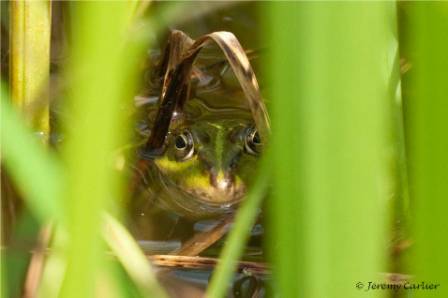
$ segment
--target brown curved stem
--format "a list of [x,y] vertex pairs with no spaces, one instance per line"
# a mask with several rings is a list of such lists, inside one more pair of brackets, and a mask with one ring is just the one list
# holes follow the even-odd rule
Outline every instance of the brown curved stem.
[[176,109],[181,111],[186,100],[188,100],[191,71],[197,55],[199,52],[208,42],[213,41],[218,45],[223,52],[240,84],[247,99],[257,128],[262,139],[267,142],[270,130],[270,122],[266,107],[262,99],[258,83],[247,56],[241,45],[234,34],[225,31],[215,32],[202,36],[192,44],[192,40],[184,33],[180,31],[173,31],[167,46],[162,64],[162,68],[165,72],[164,81],[161,95],[160,106],[158,110],[153,131],[146,145],[145,150],[148,159],[163,153],[163,146],[173,114]]
[[214,227],[211,230],[195,234],[193,237],[183,244],[181,248],[170,253],[170,255],[195,256],[199,255],[202,252],[222,238],[226,233],[228,229],[228,225],[234,221],[234,214],[230,214],[226,216]]
[[197,51],[203,48],[208,42],[213,41],[218,45],[223,52],[240,84],[247,99],[256,125],[261,137],[265,142],[268,140],[270,129],[270,122],[266,107],[262,99],[259,87],[258,82],[246,54],[238,40],[232,32],[220,31],[205,35],[196,40],[185,57],[186,60],[192,55],[197,55]]

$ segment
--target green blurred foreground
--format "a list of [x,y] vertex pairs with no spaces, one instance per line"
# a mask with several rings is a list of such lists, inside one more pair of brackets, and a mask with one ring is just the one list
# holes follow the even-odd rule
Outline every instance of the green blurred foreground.
[[[363,296],[446,297],[448,284],[446,269],[448,265],[447,244],[448,170],[448,100],[448,75],[448,3],[419,3],[370,2],[366,3],[259,3],[265,24],[263,31],[268,49],[265,70],[269,77],[268,92],[273,129],[267,154],[260,178],[241,211],[211,283],[209,297],[224,296],[265,186],[273,184],[269,201],[268,250],[273,262],[273,290],[281,297],[359,297]],[[113,149],[126,138],[129,130],[119,107],[130,103],[138,61],[148,44],[139,30],[134,30],[134,5],[123,2],[80,2],[72,6],[74,16],[71,29],[73,43],[72,56],[67,71],[74,88],[68,99],[68,105],[75,121],[66,125],[69,138],[62,151],[61,160],[40,146],[18,115],[16,94],[2,87],[2,166],[18,187],[30,211],[42,225],[51,222],[54,235],[37,292],[39,297],[122,297],[162,297],[163,292],[154,280],[153,271],[133,240],[118,222],[104,211],[113,201],[125,198],[124,185],[113,169]],[[17,297],[21,291],[23,276],[17,273],[18,268],[26,269],[26,257],[10,249],[2,249],[2,297]],[[371,284],[392,284],[387,272],[406,274],[410,284],[440,284],[437,289],[375,290]],[[183,11],[182,4],[172,3],[159,20],[146,21],[146,30],[155,30]],[[21,46],[25,48],[48,44],[48,38],[36,39]],[[113,262],[103,254],[108,245],[120,263]],[[40,78],[45,75],[30,67],[23,70]],[[45,57],[27,60],[31,67]],[[29,80],[11,88],[28,88]],[[411,243],[409,249],[401,249],[403,243]],[[25,59],[26,51],[18,56]],[[20,32],[29,30],[18,26]]]

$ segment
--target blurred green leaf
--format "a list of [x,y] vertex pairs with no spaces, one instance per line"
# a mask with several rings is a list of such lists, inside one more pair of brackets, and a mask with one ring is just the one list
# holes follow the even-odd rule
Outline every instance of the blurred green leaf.
[[109,246],[114,254],[120,261],[124,268],[141,291],[142,297],[151,297],[155,296],[160,298],[167,297],[164,291],[160,287],[147,259],[136,242],[128,232],[118,221],[106,213],[103,218],[105,223],[104,226],[103,234]]
[[8,241],[9,247],[1,250],[1,291],[2,297],[19,297],[22,291],[22,286],[25,279],[27,270],[31,256],[28,250],[24,249],[19,249],[24,246],[31,248],[32,245],[36,240],[39,229],[39,225],[37,220],[33,214],[29,210],[25,209],[21,213],[19,218],[15,224],[12,237]]
[[44,221],[52,218],[61,219],[63,212],[60,198],[62,193],[63,177],[63,171],[54,156],[45,150],[38,141],[39,135],[31,133],[17,114],[8,102],[6,93],[2,85],[1,115],[2,129],[1,138],[3,163],[19,189],[31,210],[37,215],[40,220]]
[[[272,234],[270,238],[270,253],[274,261],[275,291],[286,297],[360,297],[356,282],[381,281],[378,274],[385,266],[385,243],[384,239],[388,184],[387,166],[388,132],[390,128],[389,110],[393,99],[388,92],[390,76],[393,72],[394,59],[396,51],[395,28],[395,2],[333,3],[303,3],[276,3],[269,6],[267,12],[270,26],[266,28],[272,50],[267,72],[270,76],[272,105],[273,138],[274,196],[270,198]],[[380,297],[381,292],[361,293]]]
[[[442,2],[434,2],[422,3],[402,3],[400,30],[402,45],[402,54],[407,61],[411,68],[403,78],[403,95],[405,100],[406,122],[410,177],[410,192],[413,203],[413,230],[415,237],[415,252],[409,262],[417,284],[421,282],[440,284],[437,290],[431,290],[431,297],[447,297],[448,293],[446,286],[448,279],[447,271],[448,265],[448,257],[446,250],[448,243],[446,236],[448,201],[448,182],[447,178],[448,160],[448,140],[447,136],[448,122],[448,86],[447,82],[448,68],[448,3]],[[428,291],[415,291],[416,297],[428,297]]]
[[99,227],[102,209],[108,200],[117,200],[123,195],[123,191],[117,187],[118,173],[113,170],[114,160],[113,150],[124,138],[128,127],[120,105],[132,102],[129,97],[124,97],[126,88],[133,83],[124,59],[126,55],[124,44],[129,18],[132,12],[132,3],[122,2],[78,2],[72,8],[73,17],[76,23],[73,29],[73,40],[72,55],[68,70],[71,81],[76,88],[72,90],[68,100],[72,117],[77,123],[66,123],[68,137],[63,149],[63,156],[67,165],[68,192],[66,198],[69,238],[67,270],[61,292],[64,297],[93,297],[94,287],[101,259],[100,231]]

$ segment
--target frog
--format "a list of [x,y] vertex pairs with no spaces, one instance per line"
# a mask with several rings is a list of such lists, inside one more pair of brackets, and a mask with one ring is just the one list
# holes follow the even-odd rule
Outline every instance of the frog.
[[[140,161],[135,168],[141,182],[138,186],[138,199],[133,198],[134,209],[140,212],[138,221],[145,225],[139,229],[149,235],[152,229],[160,234],[160,226],[166,226],[153,211],[161,210],[169,214],[163,220],[172,216],[188,220],[192,223],[205,219],[222,217],[226,214],[232,215],[244,198],[254,181],[256,171],[264,145],[262,141],[266,141],[269,133],[269,118],[260,91],[257,80],[245,52],[234,35],[229,32],[213,32],[200,37],[194,41],[181,31],[174,30],[157,65],[162,69],[154,72],[147,91],[148,97],[140,97],[139,104],[149,104],[154,103],[154,107],[145,112],[148,127],[147,140],[139,152]],[[222,75],[230,68],[239,84],[239,95],[221,78],[212,78],[209,65],[203,67],[195,61],[201,49],[209,42],[215,42],[223,53],[227,63],[217,63],[218,67],[224,67],[218,73]]]
[[[223,109],[212,112],[197,98],[189,107],[194,106],[181,114],[175,113],[168,133],[165,140],[165,149],[163,154],[154,158],[145,173],[143,196],[164,210],[174,211],[178,215],[192,219],[210,218],[232,212],[244,198],[253,181],[255,171],[262,152],[263,145],[249,110],[235,108]],[[196,115],[192,116],[190,110],[195,110]]]

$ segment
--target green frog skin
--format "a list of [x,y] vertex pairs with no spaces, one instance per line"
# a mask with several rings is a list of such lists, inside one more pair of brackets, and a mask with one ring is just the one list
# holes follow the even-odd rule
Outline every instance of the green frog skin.
[[231,212],[243,198],[251,184],[256,168],[261,148],[260,139],[249,114],[233,113],[235,114],[211,115],[187,121],[183,120],[173,122],[165,143],[165,153],[154,160],[145,176],[147,182],[144,195],[148,197],[163,209],[174,211],[179,215],[194,219],[213,217],[225,213]]

